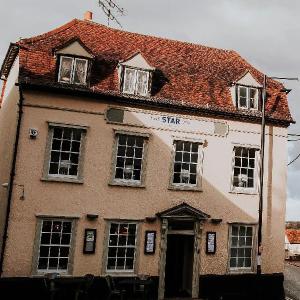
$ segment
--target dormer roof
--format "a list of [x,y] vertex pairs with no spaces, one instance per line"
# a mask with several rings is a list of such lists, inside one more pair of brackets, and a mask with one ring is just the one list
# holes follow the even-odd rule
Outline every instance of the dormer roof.
[[124,60],[120,61],[120,65],[136,68],[150,71],[154,71],[155,69],[155,68],[149,65],[149,64],[142,55],[141,53],[135,53],[135,54]]
[[56,49],[54,49],[55,54],[62,54],[90,58],[90,59],[94,58],[94,54],[93,56],[92,53],[79,39],[74,39],[76,40],[72,40],[63,45],[62,45]]

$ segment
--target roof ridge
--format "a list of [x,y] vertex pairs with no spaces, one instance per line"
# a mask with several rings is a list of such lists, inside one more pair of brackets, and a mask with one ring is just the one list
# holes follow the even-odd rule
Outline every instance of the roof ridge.
[[56,28],[42,34],[28,38],[21,39],[18,43],[28,43],[36,41],[39,41],[50,37],[73,26],[78,23],[78,19],[74,19]]
[[202,47],[208,49],[216,50],[229,53],[233,52],[237,53],[234,50],[230,49],[226,49],[208,46],[191,42],[189,42],[168,38],[153,35],[141,34],[143,33],[128,31],[119,29],[106,26],[106,25],[95,22],[96,21],[85,20],[75,19],[80,23],[91,24],[91,25],[99,27],[104,27],[110,30],[119,32],[127,34],[139,35],[139,36],[148,38],[152,38],[156,39],[175,43],[179,44],[188,45],[192,46],[196,48]]

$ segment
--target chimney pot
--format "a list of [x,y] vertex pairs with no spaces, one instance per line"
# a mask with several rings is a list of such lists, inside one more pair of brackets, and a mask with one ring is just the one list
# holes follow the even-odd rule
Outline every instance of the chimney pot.
[[86,11],[84,15],[84,20],[88,21],[92,21],[93,13],[90,11]]

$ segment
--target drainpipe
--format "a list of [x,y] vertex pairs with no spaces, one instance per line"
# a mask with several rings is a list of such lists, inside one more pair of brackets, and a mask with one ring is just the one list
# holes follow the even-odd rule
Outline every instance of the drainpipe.
[[259,201],[259,214],[258,227],[257,260],[257,274],[261,276],[261,267],[262,235],[262,227],[263,205],[263,197],[264,175],[264,161],[265,139],[265,128],[266,124],[265,119],[265,109],[267,94],[266,95],[267,81],[267,77],[268,76],[264,75],[263,87],[262,102],[262,112],[261,133],[261,143],[260,164],[260,180]]
[[2,277],[3,269],[4,258],[6,243],[8,235],[8,229],[10,213],[11,208],[12,194],[15,175],[16,161],[17,157],[19,140],[21,123],[22,119],[23,109],[23,101],[24,99],[21,84],[16,83],[19,87],[19,92],[18,113],[17,125],[15,138],[15,142],[13,152],[13,157],[10,175],[10,178],[8,188],[7,206],[6,211],[5,225],[4,229],[3,240],[0,259],[0,278]]

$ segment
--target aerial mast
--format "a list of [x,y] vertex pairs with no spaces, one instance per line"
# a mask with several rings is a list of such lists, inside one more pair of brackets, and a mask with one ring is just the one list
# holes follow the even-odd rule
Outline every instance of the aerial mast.
[[110,21],[114,21],[115,22],[122,28],[122,26],[118,19],[117,20],[117,15],[119,15],[123,16],[124,14],[124,9],[122,8],[118,5],[117,4],[115,0],[99,0],[99,5],[102,9],[104,13],[107,17],[107,24],[109,27]]

